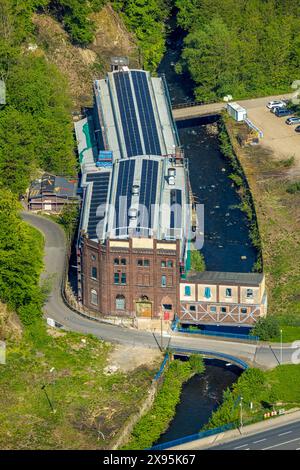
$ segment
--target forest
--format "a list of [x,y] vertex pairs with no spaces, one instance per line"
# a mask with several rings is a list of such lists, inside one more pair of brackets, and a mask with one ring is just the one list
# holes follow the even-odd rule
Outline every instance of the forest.
[[188,71],[195,83],[195,96],[196,100],[207,102],[221,99],[228,94],[232,95],[233,99],[278,94],[289,91],[293,81],[299,79],[300,51],[300,4],[298,0],[217,0],[213,2],[209,0],[175,0],[178,11],[177,19],[179,24],[186,32],[181,59],[176,68],[178,72]]

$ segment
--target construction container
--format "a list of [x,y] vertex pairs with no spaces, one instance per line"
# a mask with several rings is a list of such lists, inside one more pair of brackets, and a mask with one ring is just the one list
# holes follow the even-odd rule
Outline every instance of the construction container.
[[245,120],[247,116],[247,112],[245,108],[242,107],[238,104],[234,102],[231,102],[227,104],[227,111],[230,116],[237,121],[240,122]]

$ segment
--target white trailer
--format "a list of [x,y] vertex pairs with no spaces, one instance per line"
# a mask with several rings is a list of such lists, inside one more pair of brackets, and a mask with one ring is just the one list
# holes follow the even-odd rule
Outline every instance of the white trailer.
[[243,121],[247,118],[247,113],[246,109],[242,107],[238,104],[234,102],[231,102],[227,104],[227,111],[230,116],[238,122]]

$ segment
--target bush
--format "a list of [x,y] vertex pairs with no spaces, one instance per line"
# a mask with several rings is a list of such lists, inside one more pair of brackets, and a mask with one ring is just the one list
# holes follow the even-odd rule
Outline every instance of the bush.
[[292,183],[291,182],[288,186],[286,190],[287,192],[291,194],[296,194],[294,193],[300,192],[300,181],[298,182]]
[[259,336],[260,340],[267,341],[279,335],[280,331],[278,320],[274,317],[273,316],[269,316],[265,318],[260,318],[257,322],[255,326],[251,331],[251,335],[255,336]]
[[191,253],[191,269],[196,271],[201,272],[205,270],[205,263],[203,255],[197,250],[192,250]]
[[187,381],[193,374],[204,372],[204,365],[201,356],[191,356],[189,361],[183,362],[179,360],[172,361],[164,376],[164,381],[156,396],[153,406],[140,420],[135,426],[132,432],[131,438],[129,442],[124,448],[129,450],[150,448],[153,444],[167,428],[175,413],[176,406],[179,402],[183,383]]

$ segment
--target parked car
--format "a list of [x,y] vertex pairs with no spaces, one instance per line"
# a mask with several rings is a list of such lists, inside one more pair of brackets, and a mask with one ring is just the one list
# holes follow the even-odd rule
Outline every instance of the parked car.
[[286,108],[277,108],[275,112],[275,114],[277,117],[292,116],[294,113],[294,111],[290,109]]
[[300,117],[291,117],[285,120],[286,124],[291,125],[293,125],[300,124]]
[[270,109],[272,109],[276,107],[277,107],[281,108],[286,107],[286,102],[282,100],[273,100],[275,101],[271,101],[267,104],[267,108]]
[[270,112],[275,114],[277,109],[283,109],[285,108],[276,107],[272,107],[274,108],[270,109]]
[[300,125],[296,127],[295,130],[296,132],[300,133]]

